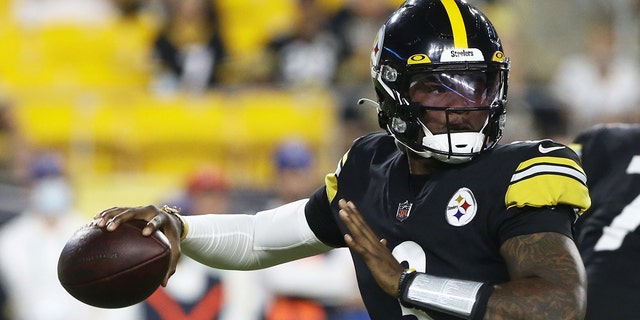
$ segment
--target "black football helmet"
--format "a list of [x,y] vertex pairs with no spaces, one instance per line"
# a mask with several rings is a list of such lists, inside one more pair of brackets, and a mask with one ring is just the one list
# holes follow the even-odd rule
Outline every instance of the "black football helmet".
[[[371,54],[371,72],[377,97],[379,125],[393,135],[400,148],[408,148],[421,156],[451,163],[460,163],[468,161],[481,152],[493,148],[501,138],[504,130],[509,62],[505,55],[498,35],[492,24],[482,12],[462,0],[408,0],[391,16],[378,33]],[[454,106],[425,106],[411,101],[409,97],[410,86],[425,79],[436,82],[462,98],[466,89],[473,92],[483,91],[482,98],[470,107]],[[446,112],[447,120],[450,112],[484,112],[488,114],[484,127],[479,132],[459,132],[449,126],[448,119],[446,132],[431,133],[420,119],[426,110]],[[420,133],[422,129],[424,138]]]

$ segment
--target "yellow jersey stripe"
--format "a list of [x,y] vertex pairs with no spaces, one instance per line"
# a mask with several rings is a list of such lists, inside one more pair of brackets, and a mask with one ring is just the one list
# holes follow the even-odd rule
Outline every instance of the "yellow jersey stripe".
[[326,191],[329,201],[329,203],[331,203],[335,197],[337,193],[337,177],[335,173],[330,173],[325,176],[325,181]]
[[467,37],[466,28],[460,10],[454,0],[440,0],[444,6],[450,21],[452,29],[454,40],[454,44],[455,48],[468,48],[468,41]]
[[586,176],[582,168],[572,159],[557,157],[536,157],[521,163],[513,175],[505,196],[505,204],[507,208],[528,206],[535,207],[541,207],[563,205],[568,205],[578,209],[579,215],[590,207],[591,202],[586,184]]
[[338,183],[337,179],[342,167],[347,160],[349,152],[348,150],[343,156],[336,170],[336,172],[325,175],[325,185],[326,193],[330,204],[334,199],[337,193]]
[[532,207],[553,207],[559,205],[568,205],[578,209],[578,214],[581,214],[591,206],[591,202],[587,186],[572,177],[560,175],[548,174],[539,175],[514,183],[509,186],[505,195],[505,204],[507,208],[531,206]]

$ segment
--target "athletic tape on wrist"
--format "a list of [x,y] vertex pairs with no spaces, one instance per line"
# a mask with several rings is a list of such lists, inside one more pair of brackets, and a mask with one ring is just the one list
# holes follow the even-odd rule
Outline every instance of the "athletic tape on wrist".
[[483,318],[486,310],[488,300],[493,290],[493,286],[485,283],[479,282],[446,278],[434,276],[422,273],[412,272],[406,272],[406,276],[401,278],[399,285],[399,289],[400,293],[399,298],[401,303],[405,306],[426,310],[432,310],[452,315],[466,319],[470,319],[474,320]]

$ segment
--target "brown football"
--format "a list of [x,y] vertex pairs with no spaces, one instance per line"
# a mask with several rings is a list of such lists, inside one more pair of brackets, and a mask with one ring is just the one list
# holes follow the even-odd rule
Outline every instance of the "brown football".
[[168,270],[170,262],[170,243],[164,234],[158,231],[147,238],[140,233],[146,222],[141,220],[133,220],[120,225],[116,230],[109,232],[90,223],[77,230],[68,241],[61,252],[58,262],[58,278],[63,287],[76,299],[92,306],[103,308],[119,308],[129,306],[143,301],[153,293],[161,283]]

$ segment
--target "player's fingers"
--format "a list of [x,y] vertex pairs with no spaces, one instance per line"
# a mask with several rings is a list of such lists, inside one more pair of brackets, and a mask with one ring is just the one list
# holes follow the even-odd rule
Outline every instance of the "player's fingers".
[[351,208],[347,207],[346,202],[346,201],[341,199],[339,202],[340,209],[339,214],[340,217],[345,224],[348,230],[353,234],[360,233],[360,231],[355,221],[354,220],[355,214],[353,213]]
[[[156,216],[162,212],[154,206],[145,206],[143,207],[137,207],[125,208],[120,212],[111,217],[107,222],[106,227],[108,231],[112,231],[116,229],[119,225],[127,221],[136,219],[143,220],[148,222]],[[147,231],[147,235],[151,234]],[[107,218],[105,216],[103,219]]]
[[[109,232],[114,230],[122,223],[127,220],[123,220],[122,216],[127,210],[124,211],[114,216],[106,221],[106,228]],[[106,220],[107,217],[102,218]]]
[[354,216],[345,209],[341,209],[339,213],[339,215],[343,222],[344,222],[352,237],[356,239],[355,241],[362,241],[366,240],[366,236],[364,234],[363,236],[363,231],[353,219],[351,218]]
[[125,208],[113,207],[112,208],[104,210],[97,214],[93,217],[96,221],[97,226],[102,227],[104,227],[107,223],[110,220],[115,216],[125,210]]
[[181,253],[179,242],[179,240],[175,241],[170,240],[171,244],[171,257],[170,266],[168,271],[163,280],[162,287],[166,286],[171,276],[175,273],[179,259],[180,259]]
[[346,244],[350,248],[356,252],[362,255],[366,253],[366,249],[358,243],[358,241],[351,235],[358,232],[352,225],[348,214],[345,210],[341,209],[339,214],[341,218],[344,222],[348,229],[351,234],[346,234],[343,236]]
[[359,211],[353,202],[349,201],[341,200],[340,199],[339,204],[343,212],[342,216],[343,220],[352,234],[352,236],[357,238],[359,242],[360,241],[366,241],[372,244],[377,244],[380,240],[366,223],[359,212]]
[[353,202],[349,201],[342,202],[341,208],[347,213],[352,225],[356,227],[360,231],[364,233],[371,230],[362,217],[359,211]]
[[369,237],[367,236],[366,231],[354,218],[354,214],[347,209],[342,209],[340,212],[340,216],[347,227],[352,237],[355,238],[355,241],[365,243],[363,242],[369,241]]
[[100,212],[93,217],[94,219],[98,219],[106,215],[108,215],[108,213],[118,209],[117,207],[113,207],[108,209],[107,209]]
[[377,250],[378,250],[377,245],[378,246],[377,240],[370,241],[368,237],[357,232],[359,231],[355,231],[350,234],[344,234],[344,239],[347,246],[362,256],[367,260],[378,255]]
[[[353,227],[350,229],[351,233],[344,236],[345,241],[350,248],[361,255],[365,260],[367,264],[371,263],[375,264],[388,258],[390,253],[386,247],[387,243],[387,239],[379,239],[362,218],[357,209],[351,202],[341,204],[344,206],[344,210],[341,210],[341,217],[345,220],[353,220],[345,222],[347,224],[352,223]],[[396,258],[392,258],[394,263]]]
[[146,225],[143,229],[142,231],[143,235],[147,236],[151,234],[155,231],[159,229],[164,223],[165,219],[163,215],[156,215],[148,221]]
[[172,250],[171,258],[171,262],[169,270],[163,282],[163,286],[166,286],[170,278],[173,274],[175,274],[178,262],[181,254],[180,254],[179,250]]
[[344,239],[347,245],[352,249],[359,253],[363,253],[365,250],[365,248],[358,244],[353,238],[350,234],[345,234],[344,237]]
[[167,274],[165,276],[161,285],[164,287],[166,287],[171,276],[175,273],[176,269],[176,266],[172,265],[169,270]]

